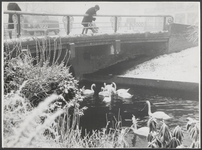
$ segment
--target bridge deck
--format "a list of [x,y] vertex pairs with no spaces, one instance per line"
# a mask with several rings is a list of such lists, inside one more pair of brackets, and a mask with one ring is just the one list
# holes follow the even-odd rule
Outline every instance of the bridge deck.
[[38,41],[47,39],[50,40],[50,43],[53,44],[53,41],[57,40],[63,44],[63,45],[67,45],[69,43],[74,43],[76,48],[77,47],[88,46],[101,45],[114,44],[112,43],[116,40],[120,40],[121,43],[131,43],[150,42],[159,42],[168,41],[169,37],[169,32],[157,32],[149,33],[151,32],[148,32],[144,33],[122,33],[104,34],[100,34],[84,35],[80,34],[76,35],[56,36],[50,36],[30,37],[25,37],[17,39],[10,39],[4,40],[4,44],[5,43],[8,45],[13,45],[13,43],[19,42],[23,45],[22,46],[28,47],[27,46],[30,48],[36,45],[36,41],[38,40]]

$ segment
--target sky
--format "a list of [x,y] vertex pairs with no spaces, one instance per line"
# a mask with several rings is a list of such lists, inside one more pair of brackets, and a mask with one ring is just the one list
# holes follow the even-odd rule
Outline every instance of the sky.
[[[155,7],[157,3],[164,3],[165,7],[169,5],[171,5],[177,3],[177,2],[150,2],[136,2],[132,1],[126,2],[119,2],[121,1],[115,2],[110,2],[94,1],[88,2],[82,1],[78,2],[53,2],[28,2],[24,1],[22,2],[18,2],[16,1],[19,5],[21,7],[22,11],[35,12],[48,12],[61,13],[80,14],[85,14],[86,10],[91,7],[95,6],[96,4],[100,6],[100,10],[96,14],[103,15],[132,15],[143,14],[147,8],[153,8]],[[4,4],[2,5],[3,9],[1,10],[7,10],[7,8],[8,2],[1,2]],[[192,3],[191,1],[187,3]],[[179,2],[182,3],[186,3],[184,2]]]
[[[65,1],[57,2],[28,2],[24,1],[22,2],[18,2],[16,1],[19,5],[21,7],[22,11],[29,12],[45,12],[63,14],[77,14],[81,15],[85,14],[88,8],[95,6],[96,4],[100,6],[100,10],[97,13],[97,15],[142,15],[146,12],[144,11],[149,8],[149,9],[154,8],[155,10],[155,6],[160,3],[164,4],[164,8],[170,5],[172,8],[173,4],[176,4],[177,2],[149,2],[138,2],[130,1],[126,2],[122,1],[114,2],[93,1],[89,2],[82,1],[78,2],[63,2]],[[2,7],[3,7],[2,11],[6,11],[7,9],[8,2],[1,2],[3,3]],[[4,15],[3,16],[3,22],[7,22],[8,18],[8,14]],[[74,17],[74,21],[78,20],[80,23],[82,18]],[[102,19],[103,18],[97,18],[99,19],[95,21],[98,21]],[[193,3],[191,1],[187,3]],[[185,3],[187,2],[179,2],[181,3]],[[153,14],[148,14],[151,15]]]
[[[44,3],[42,2],[38,2],[32,5],[36,5],[40,6],[36,9],[41,9],[41,7],[44,11],[49,10],[60,13],[82,14],[84,14],[87,9],[96,5],[96,4],[100,6],[99,14],[101,15],[110,14],[114,15],[117,14],[135,14],[138,12],[144,11],[143,10],[144,8],[142,7],[151,7],[156,4],[154,3],[148,3],[126,2],[48,2]],[[24,6],[26,3],[27,2],[18,2],[21,8],[25,10]],[[8,2],[5,2],[3,6],[5,11],[7,8],[6,9]],[[29,4],[32,2],[27,3]],[[141,6],[141,7],[138,6],[142,5]]]
[[[129,15],[127,14],[132,15],[143,14],[145,8],[155,6],[155,3],[149,3],[125,2],[44,2],[39,2],[35,3],[31,2],[17,2],[22,10],[22,11],[31,12],[43,12],[56,13],[61,14],[59,13],[70,14],[77,14],[84,15],[87,10],[87,9],[96,5],[100,5],[100,9],[97,13],[97,15]],[[8,1],[3,3],[3,9],[1,10],[7,10]],[[7,22],[8,18],[8,15],[4,15],[4,22]],[[81,18],[75,17],[77,18],[74,17],[75,20],[81,20]]]

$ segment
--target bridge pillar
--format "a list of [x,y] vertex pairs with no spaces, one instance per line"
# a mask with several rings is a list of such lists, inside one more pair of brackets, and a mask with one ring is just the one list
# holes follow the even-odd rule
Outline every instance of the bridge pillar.
[[74,58],[75,56],[75,43],[69,43],[69,48],[71,52],[71,58]]
[[119,40],[115,40],[114,45],[115,54],[119,54],[121,49],[121,41]]

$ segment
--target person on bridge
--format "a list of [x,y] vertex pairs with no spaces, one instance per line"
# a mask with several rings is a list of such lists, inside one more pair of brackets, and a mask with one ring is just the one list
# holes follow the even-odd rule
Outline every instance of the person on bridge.
[[[17,3],[9,3],[7,6],[7,10],[17,11],[21,11],[21,9]],[[9,14],[8,23],[8,29],[14,29],[14,23],[12,18],[13,16],[13,14]],[[11,40],[12,38],[12,31],[9,31],[9,36]],[[17,25],[17,29],[18,31],[18,27]]]
[[95,6],[88,9],[85,14],[89,15],[88,16],[84,16],[81,24],[84,26],[83,31],[82,29],[82,34],[84,34],[84,30],[86,35],[89,28],[90,29],[94,32],[94,29],[89,27],[89,24],[91,24],[93,20],[94,21],[97,19],[92,16],[98,15],[96,13],[99,9],[100,11],[100,7],[97,5],[95,5]]

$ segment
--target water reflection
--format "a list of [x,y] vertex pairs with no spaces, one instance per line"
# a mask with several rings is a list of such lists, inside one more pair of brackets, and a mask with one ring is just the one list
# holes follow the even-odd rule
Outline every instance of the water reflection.
[[[132,125],[131,119],[133,115],[140,119],[140,126],[147,126],[148,116],[148,108],[144,106],[147,99],[151,102],[151,111],[153,112],[158,111],[162,111],[172,117],[173,119],[166,121],[166,123],[172,131],[178,124],[181,127],[185,134],[184,141],[184,145],[189,146],[191,141],[186,131],[185,126],[187,122],[186,118],[189,117],[196,118],[194,119],[199,120],[199,104],[198,95],[195,93],[184,93],[179,91],[163,90],[156,89],[152,88],[138,87],[127,87],[122,85],[118,85],[118,88],[130,88],[129,93],[134,96],[130,99],[123,99],[116,97],[112,97],[112,101],[109,103],[104,102],[102,97],[98,96],[98,92],[99,92],[102,85],[97,82],[94,96],[84,99],[81,105],[88,106],[88,110],[84,112],[85,115],[81,117],[81,125],[83,129],[91,130],[94,129],[100,129],[106,126],[107,120],[111,121],[115,121],[115,118],[118,118],[118,112],[121,116],[122,126],[126,126],[128,127]],[[144,147],[147,142],[140,144],[141,142],[137,146],[137,142],[140,137],[132,137],[136,139],[136,147]],[[91,83],[80,83],[80,86],[83,86],[85,84],[86,87],[90,87]],[[130,134],[127,136],[135,136]]]

